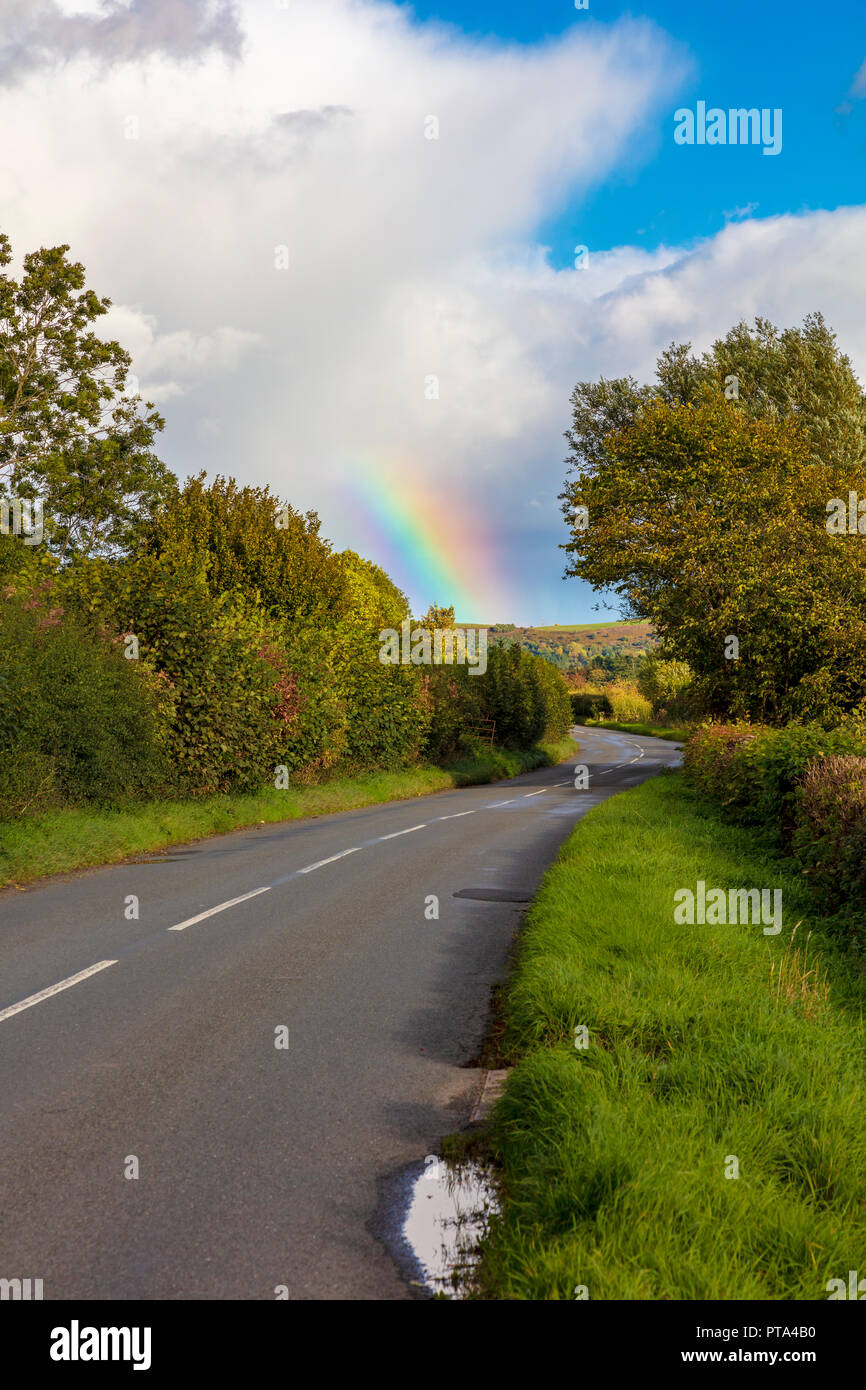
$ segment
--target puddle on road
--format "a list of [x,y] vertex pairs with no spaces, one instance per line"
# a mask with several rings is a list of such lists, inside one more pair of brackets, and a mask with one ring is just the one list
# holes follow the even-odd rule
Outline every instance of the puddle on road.
[[486,1233],[490,1218],[498,1209],[498,1199],[486,1169],[473,1161],[452,1165],[431,1155],[425,1161],[425,1169],[414,1180],[410,1205],[403,1228],[403,1235],[424,1273],[424,1282],[431,1291],[458,1299],[462,1297],[479,1257],[479,1242]]
[[476,1162],[449,1163],[431,1154],[422,1165],[416,1163],[400,1175],[387,1203],[390,1213],[379,1233],[416,1289],[422,1288],[428,1293],[458,1300],[466,1296],[479,1256],[479,1242],[487,1231],[490,1219],[498,1210],[498,1197],[487,1169]]

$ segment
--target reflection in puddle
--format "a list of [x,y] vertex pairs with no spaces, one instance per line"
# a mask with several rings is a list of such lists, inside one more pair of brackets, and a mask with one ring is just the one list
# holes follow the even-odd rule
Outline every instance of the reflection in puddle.
[[498,1212],[498,1198],[486,1169],[474,1162],[449,1164],[431,1154],[425,1160],[425,1167],[413,1183],[410,1205],[402,1232],[423,1272],[425,1285],[433,1292],[456,1298],[463,1296],[478,1258],[478,1243],[487,1232],[490,1216]]

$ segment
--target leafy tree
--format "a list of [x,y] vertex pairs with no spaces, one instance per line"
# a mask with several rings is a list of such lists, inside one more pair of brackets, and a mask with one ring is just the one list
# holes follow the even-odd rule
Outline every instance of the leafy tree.
[[[671,344],[657,359],[655,383],[642,386],[632,377],[578,383],[571,396],[572,426],[565,434],[571,449],[566,463],[580,476],[595,476],[607,467],[607,440],[633,424],[646,404],[657,399],[671,406],[699,404],[726,398],[731,409],[759,418],[800,423],[813,461],[858,469],[866,457],[866,397],[847,357],[838,350],[835,337],[819,312],[805,317],[802,327],[780,330],[758,316],[753,329],[741,321],[699,358],[692,354],[690,344]],[[574,506],[582,501],[577,481],[567,482],[561,499],[570,530],[574,522]]]
[[[578,384],[572,396],[569,471],[561,501],[571,529],[566,571],[619,594],[624,615],[651,619],[670,657],[688,662],[696,676],[695,689],[712,711],[748,714],[771,720],[804,714],[831,719],[855,706],[864,694],[863,648],[864,558],[857,536],[827,536],[827,502],[862,488],[866,455],[866,396],[821,315],[813,314],[798,328],[781,331],[760,317],[752,328],[741,322],[698,359],[687,344],[672,344],[658,360],[654,384],[641,386],[632,378]],[[740,659],[724,659],[726,635],[740,640]],[[589,527],[576,524],[574,507],[588,507]]]
[[[607,438],[605,467],[579,478],[581,500],[590,507],[591,527],[577,532],[569,546],[575,570],[595,585],[615,588],[632,612],[652,621],[668,655],[688,663],[710,710],[777,721],[800,717],[833,717],[857,706],[866,690],[866,557],[860,535],[828,535],[826,502],[848,485],[848,471],[816,460],[808,432],[798,424],[753,417],[718,398],[709,404],[683,405],[655,399],[645,404],[631,427]],[[738,655],[726,639],[737,637]]]
[[240,487],[233,478],[218,477],[208,487],[204,471],[188,480],[169,506],[152,518],[142,530],[141,551],[160,560],[166,569],[194,564],[197,557],[204,557],[207,588],[213,596],[229,593],[259,605],[267,615],[295,624],[322,621],[339,616],[345,604],[345,569],[336,562],[328,542],[319,536],[320,520],[314,511],[303,515],[278,500],[267,487]]
[[397,628],[409,614],[408,599],[379,566],[361,557],[352,551],[346,550],[335,556],[336,565],[343,575],[344,587],[341,606],[344,615],[378,630],[385,628]]
[[[154,435],[165,423],[153,407],[127,391],[130,358],[118,343],[100,338],[90,326],[110,308],[110,301],[85,288],[84,266],[67,258],[68,246],[41,249],[25,256],[20,280],[0,272],[0,495],[40,498],[47,517],[50,542],[61,558],[73,553],[96,554],[128,546],[138,520],[153,513],[173,491],[173,478],[153,452]],[[8,266],[13,258],[8,238],[0,233],[0,267]]]
[[641,659],[638,670],[638,685],[641,692],[651,703],[654,709],[667,708],[682,697],[691,683],[692,673],[687,663],[673,659],[666,659],[658,653],[645,653]]

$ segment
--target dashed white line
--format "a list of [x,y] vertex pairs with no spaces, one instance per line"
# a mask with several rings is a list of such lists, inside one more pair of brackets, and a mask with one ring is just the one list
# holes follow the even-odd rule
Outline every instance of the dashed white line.
[[0,1022],[80,982],[112,965],[118,962],[115,960],[104,960],[93,965],[84,970],[14,1004],[0,1012]]
[[[526,794],[523,794],[523,799],[526,799],[528,797],[536,796],[544,793],[550,789],[546,788],[542,788],[541,790]],[[562,785],[571,785],[569,784],[563,783]]]
[[454,813],[442,816],[437,819],[442,820],[460,817],[476,813],[476,810],[471,810],[460,813]]
[[270,890],[271,885],[267,885],[235,898],[229,900],[166,929],[170,931],[180,931],[209,917],[265,892]]
[[424,823],[413,827],[386,835],[378,837],[379,841],[387,840],[419,830],[426,827],[426,823]]
[[508,800],[495,803],[490,803],[483,809],[491,809],[497,807],[506,805],[513,804],[516,799],[512,799]]
[[359,852],[360,847],[353,847],[330,857],[316,862],[297,871],[298,873],[303,874],[313,871],[328,864],[336,861],[352,853]]

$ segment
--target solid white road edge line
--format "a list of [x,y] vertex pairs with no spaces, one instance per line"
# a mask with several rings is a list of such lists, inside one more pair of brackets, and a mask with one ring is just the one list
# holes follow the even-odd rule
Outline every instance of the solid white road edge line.
[[10,1006],[0,1012],[0,1022],[76,984],[116,963],[116,960],[104,960],[93,965],[88,968]]

